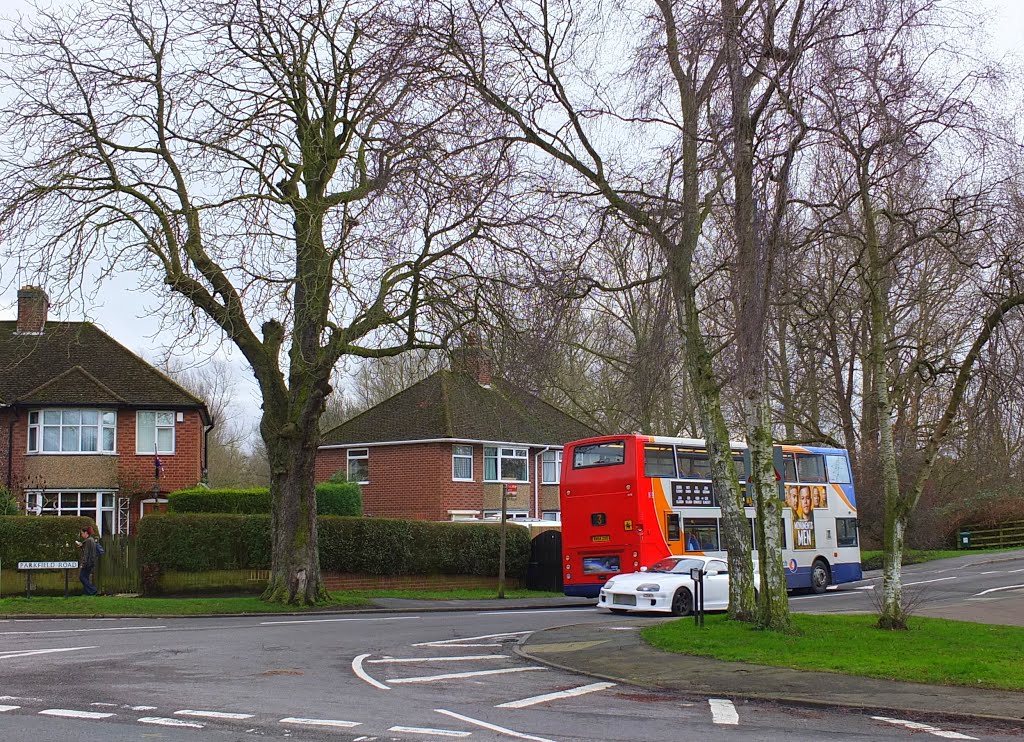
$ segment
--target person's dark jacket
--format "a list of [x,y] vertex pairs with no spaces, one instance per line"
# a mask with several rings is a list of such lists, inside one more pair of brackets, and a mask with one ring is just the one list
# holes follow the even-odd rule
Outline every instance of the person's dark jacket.
[[79,548],[79,568],[95,567],[96,562],[96,543],[94,538],[91,536],[84,540]]

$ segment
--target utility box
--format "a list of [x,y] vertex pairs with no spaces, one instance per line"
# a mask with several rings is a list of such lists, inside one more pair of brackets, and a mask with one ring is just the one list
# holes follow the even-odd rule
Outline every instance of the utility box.
[[959,538],[958,547],[962,549],[969,549],[971,546],[971,532],[968,530],[963,530],[959,532]]

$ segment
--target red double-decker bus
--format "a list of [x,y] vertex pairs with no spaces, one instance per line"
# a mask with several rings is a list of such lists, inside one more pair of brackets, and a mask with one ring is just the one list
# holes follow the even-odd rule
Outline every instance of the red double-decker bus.
[[[721,512],[713,484],[704,440],[628,434],[592,438],[568,443],[564,448],[560,490],[563,560],[565,593],[572,596],[597,597],[603,584],[616,574],[634,572],[672,554],[697,553],[723,557]],[[823,591],[830,585],[861,579],[856,504],[848,456],[843,449],[777,445],[775,455],[783,506],[784,554],[788,587]],[[732,447],[742,483],[746,481],[745,443],[733,442]],[[754,506],[742,485],[752,537],[756,535]]]

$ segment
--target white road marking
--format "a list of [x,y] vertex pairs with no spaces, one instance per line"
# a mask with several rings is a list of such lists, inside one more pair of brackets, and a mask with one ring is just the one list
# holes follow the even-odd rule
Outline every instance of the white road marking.
[[548,668],[543,667],[522,667],[518,668],[512,668],[442,674],[441,675],[386,679],[385,682],[393,684],[404,684],[433,682],[445,680],[492,675],[515,673],[529,671],[543,671]]
[[119,705],[114,703],[96,702],[92,702],[89,706],[96,707],[106,707],[115,708]]
[[30,701],[39,702],[43,699],[28,697],[19,697],[7,695],[0,695],[0,701],[11,701],[15,700]]
[[387,731],[405,733],[464,738],[472,735],[472,732],[438,729],[401,726],[393,726]]
[[41,715],[45,715],[66,718],[95,719],[103,719],[115,716],[113,713],[84,711],[64,709],[49,709],[38,712]]
[[876,586],[872,585],[867,585],[865,586],[857,587],[852,589],[859,591],[874,590]]
[[196,710],[179,710],[174,712],[174,716],[184,716],[215,719],[234,720],[242,720],[252,718],[254,714]]
[[1010,585],[1012,586],[1007,586],[988,589],[976,594],[975,597],[997,592],[1016,589],[1024,588],[1024,585]]
[[363,668],[363,661],[371,654],[362,654],[354,658],[352,662],[352,669],[356,676],[371,685],[379,689],[386,690],[390,690],[389,686],[382,683],[371,677]]
[[1024,572],[1024,568],[1020,568],[1022,569],[1008,570],[1007,573],[1010,574]]
[[259,625],[269,626],[274,625],[289,625],[313,623],[346,622],[387,621],[410,620],[419,620],[420,616],[405,616],[401,617],[359,618],[312,619],[281,621],[273,621],[261,622]]
[[96,646],[88,646],[86,647],[78,647],[30,650],[15,650],[0,652],[0,660],[10,659],[14,658],[54,653],[78,651],[92,649],[96,648]]
[[931,583],[950,580],[959,578],[956,576],[951,576],[949,577],[945,577],[928,580],[907,583],[903,583],[904,587]]
[[516,614],[516,615],[557,613],[578,612],[585,610],[592,610],[592,606],[583,606],[580,608],[556,609],[524,610],[507,610],[483,612],[475,613],[479,616],[494,615],[505,615]]
[[293,724],[311,726],[321,726],[341,728],[351,728],[361,725],[361,722],[356,722],[341,720],[315,719],[289,717],[279,720],[283,724]]
[[141,705],[139,706],[128,706],[129,709],[135,711],[150,711],[155,710],[159,707],[153,706],[149,706]]
[[[852,591],[841,591],[843,592],[830,593],[828,600],[833,600],[840,597],[848,597],[856,594]],[[795,596],[788,599],[790,602],[795,601],[817,599],[823,597],[820,595],[808,595],[804,596]],[[864,589],[874,589],[869,587]]]
[[535,742],[555,742],[549,739],[521,733],[476,719],[443,709],[435,709],[435,712],[475,725],[503,734],[520,739],[531,740]]
[[732,702],[726,699],[709,698],[708,701],[712,715],[712,719],[715,724],[737,725],[739,721],[738,714]]
[[137,720],[140,723],[154,725],[173,727],[203,729],[204,725],[200,723],[187,721],[179,719],[160,717],[142,717]]
[[606,682],[598,682],[563,691],[549,693],[531,697],[515,701],[508,702],[497,705],[496,708],[523,708],[534,705],[560,699],[574,697],[615,687],[616,683]]
[[353,742],[370,742],[377,739],[377,737],[369,736],[359,736],[354,739]]
[[978,573],[981,575],[1002,574],[1006,572],[1003,570],[996,570],[994,571],[986,571]]
[[605,627],[605,630],[616,631],[632,631],[639,630],[640,627],[630,627],[617,626],[613,627]]
[[64,629],[50,630],[28,631],[10,631],[0,632],[0,635],[30,635],[45,634],[68,633],[102,632],[119,631],[144,630],[164,629],[168,627],[165,626],[134,626],[130,627],[91,628],[81,629]]
[[5,712],[15,710],[21,708],[20,706],[12,705],[0,705],[0,712]]
[[912,730],[926,732],[935,736],[951,739],[974,740],[978,738],[955,732],[942,730],[923,723],[877,716],[873,716],[872,719],[896,725],[900,725]]
[[455,644],[461,646],[500,646],[500,644],[492,644],[464,645],[459,643],[479,640],[518,636],[524,636],[533,633],[532,631],[521,631],[519,632],[509,632],[468,637],[456,639],[440,640],[412,644],[411,646],[416,647],[426,646],[433,647],[437,647]]
[[444,657],[404,658],[390,658],[371,660],[365,661],[368,664],[409,663],[436,662],[470,661],[475,660],[507,660],[512,658],[507,655],[502,655],[476,655]]

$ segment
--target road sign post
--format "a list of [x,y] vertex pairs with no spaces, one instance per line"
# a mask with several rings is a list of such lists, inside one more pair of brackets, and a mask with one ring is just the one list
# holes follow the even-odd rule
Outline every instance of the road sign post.
[[690,570],[691,579],[693,582],[695,591],[693,607],[695,626],[704,627],[704,573],[703,568],[697,567]]

